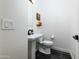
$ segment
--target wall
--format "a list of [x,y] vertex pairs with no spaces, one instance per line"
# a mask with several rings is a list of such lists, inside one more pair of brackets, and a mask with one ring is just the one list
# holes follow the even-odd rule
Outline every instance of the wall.
[[[15,21],[16,29],[17,30],[0,30],[1,33],[0,34],[1,38],[0,36],[0,41],[1,39],[2,43],[0,43],[0,52],[1,50],[0,55],[1,56],[3,57],[0,57],[0,59],[28,59],[27,56],[27,49],[28,45],[27,34],[27,18],[28,14],[27,11],[28,13],[27,6],[27,0],[4,0],[6,1],[2,0],[2,2],[1,2],[0,1],[0,5],[1,3],[3,3],[0,6],[1,9],[1,6],[2,6],[2,11],[1,10],[0,12],[1,16],[2,15],[2,18],[13,19]],[[1,13],[3,10],[3,13],[1,15]]]
[[[2,40],[2,31],[0,30],[0,56],[2,52],[2,49],[1,49],[3,41]],[[2,7],[3,7],[2,4],[3,3],[2,0],[0,0],[0,20],[3,16]],[[0,24],[0,28],[1,28],[1,26]],[[0,23],[1,24],[1,20]]]

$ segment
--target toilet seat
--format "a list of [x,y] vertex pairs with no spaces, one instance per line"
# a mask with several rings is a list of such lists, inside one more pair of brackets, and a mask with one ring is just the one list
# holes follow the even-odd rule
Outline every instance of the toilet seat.
[[49,46],[53,45],[53,42],[48,40],[44,40],[42,43],[47,46]]

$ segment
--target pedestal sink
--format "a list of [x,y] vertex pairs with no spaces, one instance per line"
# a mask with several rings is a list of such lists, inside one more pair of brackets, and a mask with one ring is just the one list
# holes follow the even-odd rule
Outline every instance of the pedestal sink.
[[37,39],[43,36],[43,34],[34,34],[32,35],[28,35],[28,59],[35,59],[36,46],[36,43]]

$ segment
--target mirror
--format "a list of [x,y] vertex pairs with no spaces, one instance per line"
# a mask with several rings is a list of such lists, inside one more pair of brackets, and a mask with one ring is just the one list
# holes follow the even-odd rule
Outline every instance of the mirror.
[[41,17],[40,13],[37,12],[36,15],[37,24],[35,25],[38,27],[42,26]]

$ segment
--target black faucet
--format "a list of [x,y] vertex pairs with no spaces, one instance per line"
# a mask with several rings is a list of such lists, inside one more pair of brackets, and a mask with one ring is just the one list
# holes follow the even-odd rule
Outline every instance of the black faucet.
[[29,29],[28,31],[28,35],[33,35],[34,33],[33,29]]

